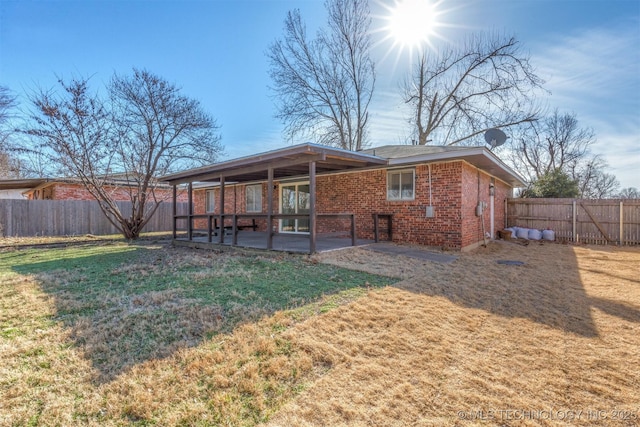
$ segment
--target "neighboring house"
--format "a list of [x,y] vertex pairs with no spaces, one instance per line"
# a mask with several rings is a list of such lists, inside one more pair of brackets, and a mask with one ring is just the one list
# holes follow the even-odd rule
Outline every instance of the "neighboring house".
[[[379,147],[359,152],[353,152],[312,144],[302,144],[278,150],[232,160],[167,176],[160,179],[176,186],[186,184],[190,187],[193,218],[192,228],[202,229],[207,215],[224,219],[226,225],[231,214],[240,215],[245,222],[253,215],[260,231],[271,230],[275,233],[305,234],[310,236],[312,253],[316,234],[343,232],[350,224],[343,218],[333,219],[326,214],[354,214],[357,238],[374,239],[374,214],[385,231],[391,216],[391,241],[465,250],[476,247],[505,225],[505,203],[515,187],[524,186],[521,178],[486,147],[452,147],[396,145]],[[382,238],[390,237],[380,232]]]
[[16,199],[23,200],[28,198],[25,193],[43,183],[46,180],[40,179],[7,179],[3,180],[0,180],[0,199]]
[[[84,187],[77,179],[69,178],[39,178],[40,179],[4,180],[0,180],[0,198],[11,199],[50,200],[96,200]],[[110,193],[115,201],[131,201],[130,190],[132,189],[130,185],[126,180],[118,179],[114,179],[111,184],[105,186],[106,191]],[[160,184],[155,191],[156,196],[158,200],[167,201],[172,200],[172,188],[164,184]],[[178,193],[178,202],[187,202],[186,191],[179,190]]]

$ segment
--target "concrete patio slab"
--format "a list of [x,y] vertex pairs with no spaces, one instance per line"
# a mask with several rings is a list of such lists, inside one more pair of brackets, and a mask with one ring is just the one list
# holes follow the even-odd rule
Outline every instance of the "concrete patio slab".
[[442,263],[452,263],[459,258],[456,256],[435,252],[426,248],[421,248],[414,246],[408,246],[400,245],[388,242],[382,242],[369,245],[363,248],[375,252],[396,255],[400,255],[418,259]]
[[[278,233],[273,236],[272,250],[297,253],[309,253],[310,244],[308,235],[298,234],[294,234]],[[329,235],[318,235],[316,242],[316,251],[321,252],[350,247],[352,242],[350,237],[346,237],[342,235],[335,236]],[[242,231],[238,231],[237,246],[242,247],[260,249],[267,249],[267,237],[266,232]],[[185,238],[180,238],[174,239],[174,243],[178,245],[197,247],[220,246],[219,237],[213,235],[212,242],[208,242],[207,237],[195,237],[190,241]],[[358,246],[367,245],[373,243],[373,240],[357,239],[355,244]],[[231,246],[233,238],[231,235],[225,235],[223,246]]]

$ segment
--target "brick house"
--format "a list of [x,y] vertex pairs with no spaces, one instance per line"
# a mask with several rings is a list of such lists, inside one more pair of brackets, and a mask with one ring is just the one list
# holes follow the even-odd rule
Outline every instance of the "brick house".
[[[27,180],[32,184],[29,188],[25,188],[22,192],[23,197],[32,200],[85,200],[89,201],[95,199],[84,187],[77,179],[69,178],[45,178],[39,179]],[[132,188],[126,181],[115,179],[112,185],[105,185],[106,191],[110,193],[115,201],[131,201],[130,191]],[[155,189],[155,193],[158,200],[167,201],[172,200],[173,194],[172,189],[165,185],[161,185]],[[187,197],[186,190],[177,192],[178,202],[187,202]]]
[[268,249],[274,236],[293,234],[309,236],[310,252],[314,252],[318,237],[348,233],[352,222],[354,226],[352,239],[388,239],[398,243],[409,243],[463,250],[474,248],[505,226],[505,202],[514,188],[523,185],[522,179],[486,147],[455,147],[394,145],[353,152],[312,144],[302,144],[291,147],[220,163],[167,176],[161,179],[174,186],[187,184],[191,215],[176,218],[175,225],[183,221],[188,240],[198,239],[194,231],[209,228],[209,241],[213,241],[210,232],[221,224],[236,231],[251,225],[254,231],[264,232]]
[[25,193],[43,183],[44,179],[5,179],[0,181],[0,199],[14,199],[23,200],[28,198]]

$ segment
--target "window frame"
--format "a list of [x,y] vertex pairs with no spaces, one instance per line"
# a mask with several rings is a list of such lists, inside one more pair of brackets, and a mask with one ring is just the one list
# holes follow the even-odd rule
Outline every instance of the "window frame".
[[208,189],[210,190],[205,190],[205,213],[210,214],[215,212],[216,203],[215,190],[216,189]]
[[[416,192],[416,177],[415,168],[408,169],[403,169],[387,170],[387,201],[411,201],[415,200]],[[404,197],[402,189],[403,185],[402,176],[401,175],[411,173],[411,187],[412,185],[411,197]],[[399,175],[399,187],[398,189],[399,197],[392,197],[390,193],[393,175]]]
[[[263,209],[262,210],[263,205],[262,200],[262,192],[263,188],[262,184],[250,184],[245,186],[245,211],[248,213],[262,213]],[[257,188],[257,194],[259,197],[259,201],[257,204],[254,199],[250,210],[249,197],[250,192],[248,188]],[[252,194],[255,198],[256,191],[252,189]]]

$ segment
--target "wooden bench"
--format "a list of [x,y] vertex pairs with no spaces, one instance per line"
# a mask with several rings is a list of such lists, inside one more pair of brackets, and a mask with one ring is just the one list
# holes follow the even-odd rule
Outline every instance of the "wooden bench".
[[[251,229],[256,232],[258,226],[255,219],[252,219],[251,224],[237,224],[236,230],[236,234],[241,230]],[[202,235],[207,236],[208,232],[207,228],[193,228],[192,233],[196,235]],[[214,218],[214,222],[212,228],[212,236],[219,236],[220,228],[217,223],[217,218]],[[233,227],[229,225],[230,226],[224,226],[225,235],[231,235],[232,233]]]
[[[236,224],[236,235],[240,230],[251,229],[255,232],[257,229],[256,219],[252,219],[250,224]],[[214,223],[213,230],[214,236],[218,236],[219,228],[217,222],[217,218],[214,218]],[[224,226],[224,228],[226,235],[230,235],[233,229],[233,226]]]

